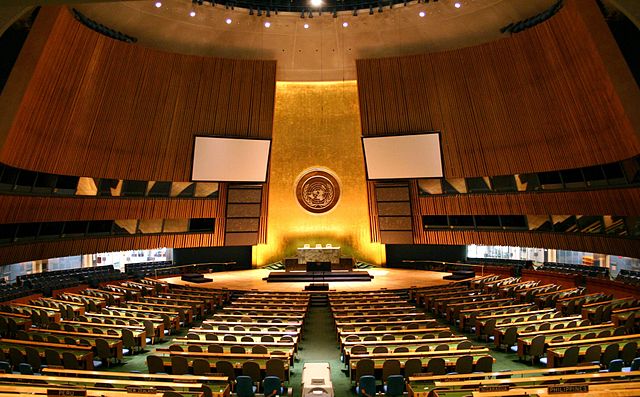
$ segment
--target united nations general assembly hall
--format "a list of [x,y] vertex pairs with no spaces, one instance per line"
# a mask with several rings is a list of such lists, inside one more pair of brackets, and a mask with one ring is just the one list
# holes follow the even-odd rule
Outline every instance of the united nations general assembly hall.
[[0,8],[0,397],[275,397],[640,397],[640,3],[636,0],[2,0]]

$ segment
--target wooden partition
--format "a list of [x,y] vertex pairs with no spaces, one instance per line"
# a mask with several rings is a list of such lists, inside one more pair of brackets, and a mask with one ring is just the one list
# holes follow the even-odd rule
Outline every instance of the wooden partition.
[[505,175],[580,167],[622,160],[639,154],[640,144],[605,66],[606,59],[602,58],[590,34],[590,24],[577,9],[584,1],[567,1],[561,11],[551,19],[521,33],[482,45],[443,52],[384,59],[363,59],[357,61],[358,85],[363,136],[389,135],[434,130],[442,132],[442,149],[445,177],[461,177]]
[[[629,110],[629,97],[619,95],[621,80],[629,74],[611,76],[616,70],[611,64],[620,66],[621,54],[604,50],[602,35],[608,35],[609,42],[613,42],[609,32],[599,28],[595,34],[589,28],[594,23],[603,24],[602,16],[592,11],[596,2],[568,0],[562,10],[549,20],[523,32],[478,46],[435,53],[380,59],[357,60],[358,84],[363,136],[384,136],[426,131],[440,131],[445,178],[460,178],[523,174],[583,167],[628,159],[640,153],[640,143]],[[421,196],[414,179],[410,184],[411,213],[413,217],[413,236],[404,236],[404,244],[483,244],[566,249],[640,257],[638,240],[601,235],[496,230],[424,230],[422,223],[422,215],[593,215],[640,216],[640,197],[638,188],[608,188],[588,191],[528,192]],[[370,193],[371,231],[373,238],[385,243],[398,243],[385,237],[381,228],[380,199]]]
[[219,59],[163,52],[114,40],[88,29],[73,18],[68,9],[43,7],[39,19],[50,20],[51,13],[58,14],[39,57],[1,152],[0,161],[19,168],[69,175],[154,181],[190,181],[194,134],[208,134],[263,138],[271,138],[275,90],[275,61]]
[[[89,29],[74,19],[66,7],[43,7],[19,58],[0,103],[7,116],[0,125],[0,162],[23,169],[62,175],[147,181],[190,181],[194,135],[208,135],[271,139],[275,96],[275,61],[222,59],[163,52],[114,40]],[[186,248],[225,245],[227,183],[219,183],[218,198],[47,197],[12,195],[0,195],[0,223],[21,223],[90,220],[215,218],[215,232],[151,235],[111,236],[43,241],[20,241],[16,244],[0,246],[0,264],[55,257],[100,252],[163,247]],[[259,229],[266,230],[266,208],[259,208]],[[264,192],[268,191],[266,183],[257,185]]]

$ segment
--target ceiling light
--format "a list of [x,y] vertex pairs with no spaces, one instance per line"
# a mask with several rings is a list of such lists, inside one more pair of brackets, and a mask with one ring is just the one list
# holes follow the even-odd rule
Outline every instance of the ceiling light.
[[454,6],[455,8],[459,8],[461,7],[461,3],[457,2],[455,4],[454,2]]
[[309,24],[306,23],[303,25],[304,29],[308,29],[310,27]]
[[226,24],[230,24],[232,23],[232,19],[230,18],[228,18],[225,20]]
[[195,17],[196,16],[196,12],[192,10],[192,12],[191,10],[189,14],[191,17]]
[[314,7],[320,7],[322,4],[322,0],[311,0],[311,5]]
[[418,15],[420,16],[418,17],[425,17],[426,13],[424,11],[420,11]]
[[265,29],[266,28],[269,28],[271,25],[272,24],[268,21],[267,20],[264,24]]
[[344,28],[348,27],[349,25],[349,23],[347,22],[343,22],[342,25]]
[[155,4],[156,9],[157,8],[160,8],[162,5],[163,4],[159,1],[158,0]]

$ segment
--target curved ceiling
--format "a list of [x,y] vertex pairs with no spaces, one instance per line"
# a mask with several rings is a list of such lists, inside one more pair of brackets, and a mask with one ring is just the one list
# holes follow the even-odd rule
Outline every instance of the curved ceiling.
[[[350,12],[340,12],[336,19],[329,13],[302,18],[299,13],[272,13],[271,17],[252,15],[245,9],[231,10],[219,5],[213,6],[209,3],[199,6],[188,0],[163,0],[161,8],[156,6],[154,1],[132,1],[80,4],[74,6],[91,19],[137,38],[140,45],[181,53],[234,58],[277,59],[277,79],[283,81],[326,81],[355,79],[355,59],[393,56],[437,51],[474,45],[503,37],[499,29],[509,23],[530,17],[553,5],[554,0],[519,1],[507,0],[441,0],[436,2],[399,4],[390,9],[386,6],[381,13],[375,7],[373,15],[361,9],[356,17]],[[188,15],[195,10],[196,16]],[[268,20],[270,27],[264,25]]]

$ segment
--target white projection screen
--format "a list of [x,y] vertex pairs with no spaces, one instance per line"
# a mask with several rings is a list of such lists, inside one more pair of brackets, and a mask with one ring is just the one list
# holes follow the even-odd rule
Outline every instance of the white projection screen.
[[372,180],[385,179],[431,178],[443,177],[443,170],[440,140],[440,133],[436,132],[420,134],[362,138],[368,179]]
[[208,136],[195,136],[192,172],[192,181],[245,182],[266,182],[271,140],[265,140],[212,137]]

